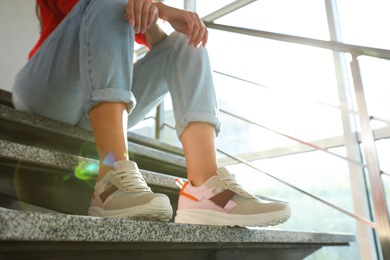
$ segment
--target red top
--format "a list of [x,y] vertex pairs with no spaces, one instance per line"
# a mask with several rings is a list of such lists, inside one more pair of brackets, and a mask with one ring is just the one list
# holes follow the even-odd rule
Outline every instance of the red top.
[[[29,59],[32,57],[45,40],[57,27],[66,16],[78,2],[80,0],[36,0],[39,5],[42,24],[42,28],[39,40],[31,51],[29,55]],[[135,40],[137,43],[147,45],[146,41],[145,34],[135,34]]]

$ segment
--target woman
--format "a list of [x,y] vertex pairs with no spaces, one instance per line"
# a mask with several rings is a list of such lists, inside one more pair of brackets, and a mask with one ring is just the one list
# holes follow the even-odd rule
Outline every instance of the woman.
[[[287,204],[260,200],[242,189],[227,170],[223,168],[218,169],[216,157],[215,138],[220,129],[217,104],[206,46],[208,31],[197,14],[144,0],[37,0],[42,24],[41,37],[31,53],[29,61],[17,76],[13,91],[13,102],[17,109],[92,130],[94,136],[99,157],[99,172],[88,215],[107,217],[123,217],[136,219],[169,220],[172,215],[172,208],[166,195],[152,193],[142,177],[135,162],[129,161],[127,154],[127,129],[142,120],[147,113],[162,101],[168,90],[172,97],[177,133],[183,145],[188,173],[188,180],[182,188],[175,222],[209,224],[262,226],[284,222],[291,215]],[[133,64],[134,41],[144,44],[151,49],[144,58]],[[156,23],[158,18],[166,20],[177,31],[167,36]]]

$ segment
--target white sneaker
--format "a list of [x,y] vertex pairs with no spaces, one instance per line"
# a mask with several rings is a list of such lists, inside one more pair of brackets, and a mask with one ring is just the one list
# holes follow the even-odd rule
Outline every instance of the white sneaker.
[[113,164],[114,170],[107,173],[102,180],[96,183],[94,192],[92,196],[91,205],[88,211],[89,216],[93,216],[117,218],[124,218],[148,220],[153,220],[168,221],[172,216],[172,209],[169,198],[164,194],[153,193],[146,183],[140,172],[136,163],[131,161],[118,161]]
[[286,202],[265,200],[258,198],[244,190],[236,181],[226,168],[218,168],[218,175],[210,178],[207,182],[200,186],[196,187],[192,186],[188,180],[182,187],[180,193],[177,214],[176,212],[175,223],[203,224],[208,225],[233,226],[270,226],[280,224],[288,220],[291,214],[290,207]]

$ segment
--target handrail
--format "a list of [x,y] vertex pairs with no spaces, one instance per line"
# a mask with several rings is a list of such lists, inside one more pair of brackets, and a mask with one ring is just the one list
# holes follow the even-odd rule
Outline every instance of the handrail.
[[[374,208],[369,210],[371,214],[375,213],[376,224],[374,224],[379,238],[380,248],[377,246],[378,254],[382,254],[383,258],[390,258],[390,227],[388,207],[386,201],[383,185],[383,181],[380,177],[381,173],[390,176],[380,170],[375,145],[375,138],[372,130],[370,126],[370,121],[374,118],[369,116],[367,110],[367,103],[365,98],[359,65],[358,57],[362,55],[390,60],[390,50],[342,43],[341,38],[334,34],[340,33],[340,25],[337,20],[338,16],[335,12],[337,11],[335,1],[327,0],[326,4],[328,20],[328,24],[331,36],[330,41],[309,38],[289,35],[237,27],[227,25],[217,24],[211,21],[204,20],[205,25],[209,28],[215,29],[227,32],[237,33],[274,40],[326,49],[333,51],[333,56],[336,57],[335,62],[339,61],[343,53],[350,53],[353,59],[349,62],[355,93],[355,97],[358,109],[357,114],[360,123],[361,131],[360,135],[364,148],[364,152],[366,160],[365,168],[367,169],[369,182],[373,190],[370,192],[372,196],[372,201]],[[364,232],[367,238],[369,234],[363,227],[359,230]],[[336,65],[337,72],[341,72],[343,68],[340,68]],[[366,215],[362,211],[359,215]],[[381,122],[388,123],[387,120]],[[344,70],[343,75],[347,73]],[[236,3],[242,2],[237,0]],[[353,150],[352,146],[348,146]],[[357,145],[354,142],[353,146]],[[369,248],[370,252],[373,249]]]
[[374,116],[370,116],[370,120],[375,120],[379,121],[383,123],[385,123],[389,125],[390,125],[390,120],[386,119],[384,119]]
[[[299,95],[294,95],[294,92],[289,92],[288,95],[293,95],[295,100],[299,100],[303,102],[310,102],[315,103],[320,105],[338,110],[352,114],[357,115],[357,111],[352,110],[344,107],[341,107],[329,104],[318,100],[308,99],[304,99]],[[213,72],[218,74],[248,83],[254,85],[276,92],[286,93],[284,90],[283,92],[272,87],[266,86],[249,80],[243,79],[239,77],[227,74],[219,71],[213,70]]]
[[254,2],[258,0],[241,0],[239,1],[235,1],[212,13],[202,18],[203,21],[212,22],[226,15]]
[[226,25],[218,24],[212,22],[204,21],[206,27],[214,29],[253,36],[286,42],[293,43],[315,47],[329,49],[334,51],[345,52],[350,53],[356,56],[364,55],[379,58],[390,59],[390,50],[383,49],[342,43],[333,41],[329,41],[321,40],[316,39],[290,35],[271,32],[251,29]]
[[282,136],[313,148],[329,154],[359,166],[365,168],[366,166],[364,163],[356,161],[347,157],[328,151],[328,150],[318,146],[310,143],[291,136],[272,129],[265,126],[259,124],[251,120],[237,115],[232,113],[225,110],[220,109],[220,112],[227,114],[236,118],[244,121],[262,128]]

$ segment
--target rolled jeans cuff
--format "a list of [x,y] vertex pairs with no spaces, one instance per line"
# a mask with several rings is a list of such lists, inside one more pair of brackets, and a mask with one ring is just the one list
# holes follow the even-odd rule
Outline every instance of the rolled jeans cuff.
[[203,122],[212,124],[215,128],[215,132],[216,136],[218,136],[220,132],[221,128],[221,123],[218,117],[218,116],[212,114],[206,113],[190,112],[192,113],[183,114],[185,115],[181,116],[176,124],[176,131],[179,139],[187,127],[191,122]]
[[125,103],[128,114],[130,114],[136,105],[136,100],[132,92],[130,91],[120,89],[108,88],[109,89],[104,89],[98,90],[91,92],[90,97],[89,99],[85,101],[85,103],[84,108],[87,115],[88,115],[91,109],[99,104],[99,103],[104,102],[121,103]]

